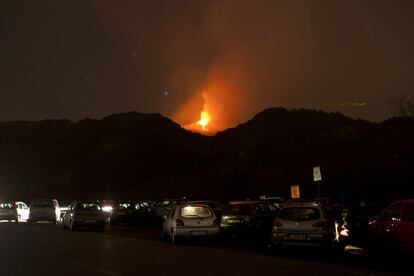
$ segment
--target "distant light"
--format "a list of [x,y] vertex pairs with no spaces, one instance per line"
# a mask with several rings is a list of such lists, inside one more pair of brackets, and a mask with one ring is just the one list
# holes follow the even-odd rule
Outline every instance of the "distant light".
[[105,212],[112,212],[113,211],[113,207],[111,206],[106,206],[102,207],[102,210]]

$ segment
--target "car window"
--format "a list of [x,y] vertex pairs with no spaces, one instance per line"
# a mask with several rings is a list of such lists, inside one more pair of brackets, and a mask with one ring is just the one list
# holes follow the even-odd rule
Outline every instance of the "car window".
[[95,203],[79,203],[78,206],[78,210],[85,210],[85,211],[87,210],[92,211],[97,210],[101,210],[101,208],[99,204]]
[[269,208],[267,204],[258,204],[255,206],[255,210],[258,212],[264,213],[269,212]]
[[132,204],[130,203],[119,203],[118,205],[118,209],[127,209],[131,208]]
[[174,217],[175,209],[176,208],[172,208],[169,213],[168,217],[171,218],[173,218]]
[[0,209],[12,209],[12,207],[13,207],[11,203],[0,203]]
[[400,204],[394,204],[394,205],[387,209],[382,215],[380,219],[383,220],[387,221],[394,220],[398,220],[400,216],[400,213],[402,205]]
[[202,206],[186,206],[181,208],[181,217],[186,218],[204,218],[211,217],[212,215],[210,208]]
[[317,208],[299,207],[287,207],[289,208],[284,208],[280,211],[279,216],[279,218],[285,220],[298,221],[315,220],[320,218],[320,213],[318,209]]
[[409,204],[405,206],[404,209],[402,216],[402,220],[405,221],[414,221],[414,204]]
[[227,206],[225,210],[224,211],[225,214],[240,215],[250,215],[251,213],[251,209],[250,205],[244,204],[239,204],[241,205],[236,204],[232,204],[228,206]]
[[269,211],[274,212],[278,210],[278,208],[274,205],[272,203],[268,203],[270,204],[267,204]]

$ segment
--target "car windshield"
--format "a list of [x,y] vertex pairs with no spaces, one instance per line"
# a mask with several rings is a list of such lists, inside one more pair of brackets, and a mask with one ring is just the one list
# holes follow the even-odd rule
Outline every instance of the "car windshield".
[[12,209],[12,204],[10,203],[0,203],[0,209]]
[[316,208],[296,207],[287,207],[289,208],[285,208],[280,211],[279,218],[283,220],[300,221],[312,220],[319,219],[320,217],[320,213],[318,209]]
[[240,215],[250,215],[251,213],[251,209],[250,205],[244,204],[232,204],[228,206],[227,206],[224,212],[225,214]]
[[86,210],[90,211],[95,210],[101,210],[101,208],[99,204],[95,203],[81,203],[78,205],[78,209],[81,210]]
[[52,207],[53,205],[52,200],[40,200],[38,201],[34,201],[32,205],[34,207]]
[[130,203],[119,203],[118,205],[118,209],[130,209],[132,206],[132,204]]
[[212,215],[212,211],[211,213],[210,208],[202,206],[187,206],[181,208],[181,217],[186,218],[204,218],[211,217]]

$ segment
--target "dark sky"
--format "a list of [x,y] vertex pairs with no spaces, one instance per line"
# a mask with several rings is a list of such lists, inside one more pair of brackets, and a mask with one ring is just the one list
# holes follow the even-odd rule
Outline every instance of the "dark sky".
[[230,1],[164,0],[132,1],[116,0],[65,0],[36,1],[0,0],[0,121],[68,118],[76,121],[86,117],[99,118],[115,112],[137,111],[144,112],[159,112],[184,124],[195,122],[203,108],[210,113],[213,124],[218,128],[233,126],[246,120],[256,113],[268,107],[279,106],[290,108],[312,108],[343,112],[347,115],[378,121],[391,116],[385,100],[395,95],[405,94],[414,100],[414,0],[315,1],[264,1],[238,0]]

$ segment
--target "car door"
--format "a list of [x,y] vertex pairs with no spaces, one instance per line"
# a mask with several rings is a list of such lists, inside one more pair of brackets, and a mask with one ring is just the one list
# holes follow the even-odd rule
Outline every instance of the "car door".
[[377,224],[377,229],[376,231],[378,236],[383,242],[388,243],[393,243],[396,239],[396,230],[401,222],[402,203],[394,203],[383,212],[380,217]]
[[21,203],[21,219],[26,220],[28,219],[29,214],[29,210],[28,206],[24,203]]
[[412,250],[414,250],[414,202],[412,203],[407,203],[404,205],[400,223],[397,228],[396,231],[396,237],[401,245],[403,247]]
[[167,217],[165,218],[164,223],[164,228],[166,232],[170,235],[172,234],[171,230],[172,226],[172,222],[174,218],[175,208],[173,207],[170,211]]
[[68,207],[68,208],[64,215],[63,219],[63,223],[65,226],[69,226],[70,222],[70,219],[72,215],[74,203],[71,203]]

